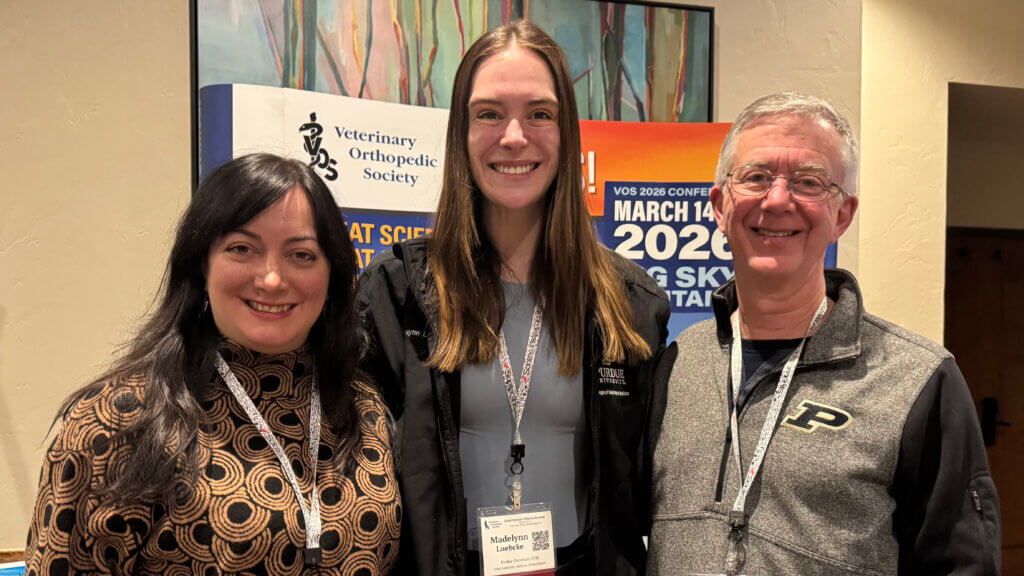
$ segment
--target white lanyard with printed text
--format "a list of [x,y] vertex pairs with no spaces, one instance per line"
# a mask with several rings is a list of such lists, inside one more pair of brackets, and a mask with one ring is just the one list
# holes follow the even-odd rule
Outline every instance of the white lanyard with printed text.
[[304,564],[308,566],[320,564],[321,556],[320,544],[321,522],[319,500],[317,496],[316,477],[321,425],[321,401],[315,374],[313,377],[310,408],[310,458],[312,465],[312,489],[309,506],[305,501],[299,483],[283,449],[258,410],[221,355],[216,352],[215,361],[217,370],[232,393],[247,415],[274,453],[290,483],[299,504],[306,528],[306,546],[303,552]]
[[521,506],[522,485],[520,476],[524,468],[521,460],[525,455],[525,446],[520,435],[520,424],[525,407],[543,323],[544,298],[540,298],[535,306],[528,338],[522,372],[518,384],[512,370],[503,329],[499,331],[499,362],[514,423],[514,433],[511,454],[513,461],[509,471],[514,475],[512,490],[513,507],[518,510]]
[[[797,347],[790,355],[783,368],[765,421],[749,467],[744,476],[730,515],[732,525],[745,524],[745,501],[752,484],[757,476],[783,406],[806,340],[823,318],[827,310],[828,298],[824,296],[810,323],[806,334]],[[738,309],[732,320],[731,374],[733,401],[730,413],[730,429],[733,440],[733,454],[742,475],[743,471],[740,457],[737,406],[742,379],[742,349],[740,333],[740,314]]]
[[758,474],[783,406],[807,337],[812,334],[825,315],[828,307],[828,297],[824,296],[810,323],[806,334],[784,364],[779,380],[748,469],[745,474],[741,463],[739,442],[738,411],[738,403],[743,371],[742,366],[742,349],[740,327],[740,314],[738,309],[732,320],[732,339],[730,365],[732,404],[730,411],[730,433],[733,439],[732,445],[734,457],[741,475],[741,486],[729,515],[730,528],[725,566],[726,574],[732,576],[739,574],[745,562],[745,552],[743,543],[746,521],[745,502],[750,489]]

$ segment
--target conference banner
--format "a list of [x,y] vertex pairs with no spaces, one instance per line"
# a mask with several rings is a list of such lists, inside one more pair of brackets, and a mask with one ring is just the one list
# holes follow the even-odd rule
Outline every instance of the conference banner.
[[[283,88],[236,84],[208,86],[201,90],[200,165],[201,178],[231,158],[261,150],[299,159],[314,167],[332,191],[342,211],[359,257],[360,269],[399,241],[428,234],[442,179],[448,111]],[[732,276],[732,260],[727,242],[716,226],[709,197],[720,145],[730,125],[591,121],[581,121],[583,183],[586,200],[602,243],[642,266],[669,294],[672,312],[668,333],[671,339],[692,323],[711,316],[710,294]]]
[[411,106],[290,89],[252,85],[234,84],[209,86],[201,89],[200,164],[201,179],[229,159],[253,152],[269,152],[301,160],[314,167],[331,190],[344,215],[357,251],[360,269],[397,242],[430,233],[429,216],[437,205],[444,160],[444,140],[448,111],[441,109]]
[[669,295],[672,314],[669,325],[669,337],[673,338],[690,324],[711,316],[710,299],[713,291],[732,277],[732,258],[724,235],[718,230],[709,198],[720,148],[730,124],[700,124],[581,121],[586,196],[590,212],[595,215],[600,238],[605,245],[642,266]]

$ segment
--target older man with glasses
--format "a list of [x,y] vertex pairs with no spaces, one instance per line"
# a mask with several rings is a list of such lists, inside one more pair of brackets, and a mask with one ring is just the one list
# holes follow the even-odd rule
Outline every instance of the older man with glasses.
[[713,295],[714,318],[689,328],[666,353],[662,364],[669,379],[667,397],[655,400],[654,490],[649,566],[650,574],[996,574],[999,560],[998,502],[970,393],[950,353],[937,344],[865,312],[857,282],[849,272],[823,269],[826,250],[851,225],[856,209],[857,145],[849,124],[828,102],[804,94],[786,93],[761,97],[740,114],[724,142],[711,198],[719,228],[727,236],[734,258],[735,278]]

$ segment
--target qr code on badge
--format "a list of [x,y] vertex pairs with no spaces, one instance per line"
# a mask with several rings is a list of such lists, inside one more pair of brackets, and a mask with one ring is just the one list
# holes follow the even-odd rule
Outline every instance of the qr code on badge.
[[539,551],[548,550],[550,547],[550,532],[546,530],[532,532],[532,551]]

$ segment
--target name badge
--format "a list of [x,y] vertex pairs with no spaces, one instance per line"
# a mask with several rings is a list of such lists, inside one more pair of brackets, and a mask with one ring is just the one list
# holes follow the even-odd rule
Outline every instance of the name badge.
[[533,576],[554,575],[555,565],[551,508],[548,503],[522,504],[520,509],[516,510],[511,506],[483,507],[477,509],[477,517],[480,530],[481,570],[482,576],[528,575]]

